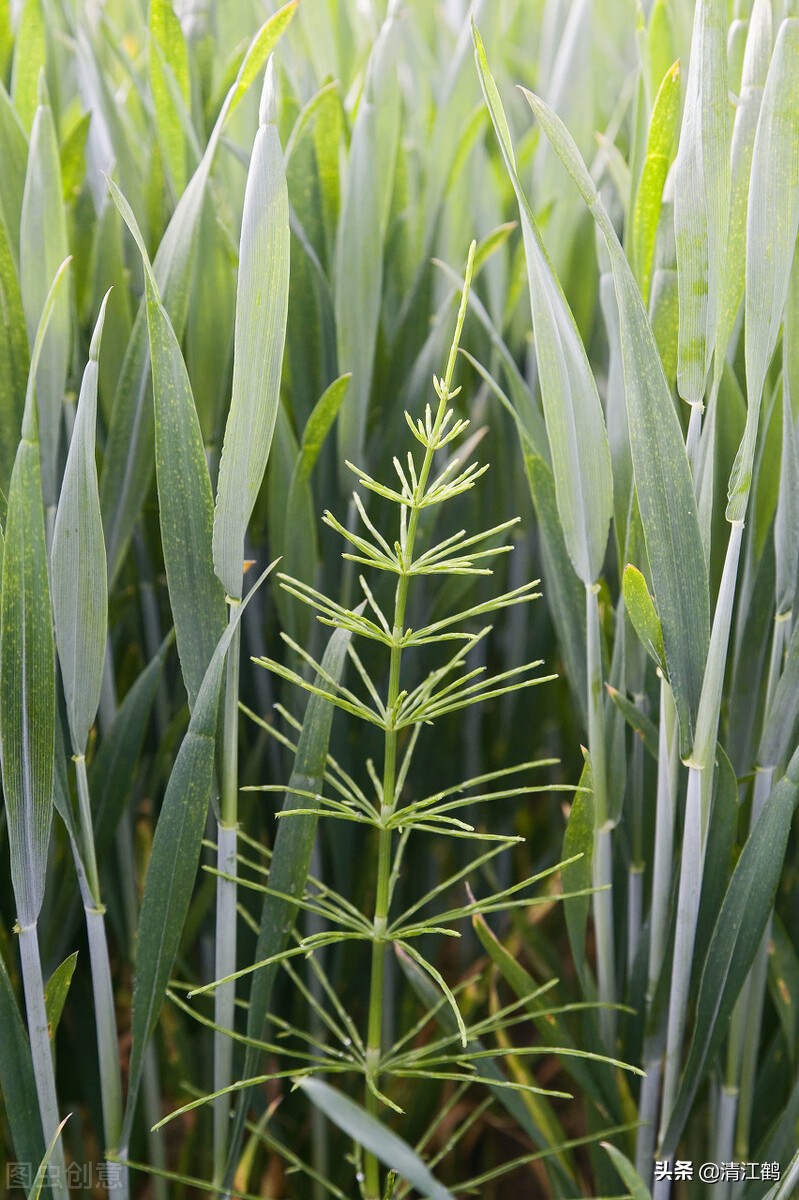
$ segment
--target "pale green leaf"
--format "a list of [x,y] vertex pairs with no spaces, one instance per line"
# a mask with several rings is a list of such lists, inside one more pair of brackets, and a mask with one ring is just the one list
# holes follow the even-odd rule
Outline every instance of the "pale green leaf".
[[213,500],[199,422],[183,357],[176,336],[159,295],[157,283],[133,213],[118,188],[109,180],[112,196],[137,243],[145,270],[155,416],[155,454],[161,530],[165,564],[182,672],[191,708],[195,701],[215,647],[225,626],[224,592],[213,570],[212,550]]
[[[29,365],[28,339],[19,282],[5,223],[0,214],[0,298],[4,319],[0,324],[0,411],[4,415],[0,425],[0,493],[6,497],[21,428],[26,384]],[[0,500],[0,514],[5,509],[4,501]]]
[[[29,339],[33,342],[51,279],[69,253],[59,151],[53,114],[45,95],[36,112],[31,133],[28,165],[22,209],[20,243],[20,283]],[[42,481],[45,509],[54,506],[57,498],[57,463],[65,386],[71,351],[71,321],[69,288],[63,288],[59,293],[41,355],[36,381],[41,447]]]
[[491,77],[480,35],[474,30],[476,61],[483,91],[518,202],[526,255],[540,384],[549,440],[558,507],[564,538],[574,569],[586,586],[597,581],[604,558],[613,506],[613,486],[610,457],[604,418],[595,382],[577,327],[542,241],[541,236],[515,170],[515,163],[499,96],[489,82]]
[[796,118],[795,96],[799,90],[799,19],[793,18],[781,23],[764,91],[752,156],[751,179],[747,217],[745,327],[747,402],[747,423],[729,482],[727,519],[732,522],[744,521],[749,497],[763,391],[767,371],[776,343],[787,297],[791,264],[799,226],[799,122]]
[[11,84],[11,97],[18,116],[26,130],[30,131],[38,103],[38,84],[40,73],[46,62],[46,26],[42,0],[24,0],[16,35]]
[[537,96],[525,91],[527,99],[581,193],[601,231],[609,251],[618,301],[631,448],[636,487],[656,600],[661,621],[669,675],[680,720],[681,752],[686,755],[691,749],[709,639],[709,602],[707,572],[697,516],[693,485],[681,430],[652,333],[636,282],[614,230],[574,141],[557,116]]
[[[26,1200],[40,1200],[43,1189],[47,1184],[49,1164],[65,1126],[71,1113],[58,1125],[45,1154],[38,1166],[32,1187]],[[63,1162],[56,1170],[63,1171]]]
[[57,1030],[72,980],[78,956],[77,952],[73,952],[54,970],[47,983],[44,990],[44,997],[50,1041],[54,1042]]
[[19,924],[24,927],[35,924],[43,899],[52,816],[55,721],[55,685],[54,652],[39,456],[38,422],[35,397],[35,378],[47,326],[64,285],[66,262],[56,274],[44,305],[32,355],[22,432],[10,483],[4,547],[2,601],[0,607],[0,750],[12,880]]
[[633,564],[627,564],[623,577],[623,591],[625,608],[638,637],[648,654],[667,677],[667,669],[661,624],[643,574]]
[[357,1143],[372,1153],[389,1168],[415,1187],[420,1194],[433,1200],[454,1200],[449,1191],[436,1181],[423,1162],[409,1145],[359,1105],[318,1078],[300,1078],[296,1084],[312,1102],[335,1124]]
[[697,0],[681,134],[674,176],[674,222],[677,257],[680,312],[679,333],[678,384],[680,395],[691,404],[701,403],[713,350],[727,246],[730,191],[729,147],[732,123],[727,80],[727,0]]
[[739,100],[735,110],[731,151],[730,207],[726,267],[723,275],[718,318],[716,376],[720,374],[725,354],[744,292],[746,265],[746,232],[753,148],[765,83],[772,51],[772,0],[755,0],[746,38]]
[[105,653],[108,602],[105,553],[95,457],[99,355],[108,296],[107,292],[101,306],[82,383],[75,422],[56,515],[51,552],[51,582],[56,641],[66,701],[73,753],[83,755],[99,702]]
[[150,76],[156,127],[162,151],[172,179],[177,197],[183,193],[186,181],[186,145],[180,116],[177,111],[167,77],[169,71],[185,106],[189,104],[190,88],[188,51],[180,22],[176,16],[170,0],[150,0]]
[[22,203],[27,165],[28,139],[5,88],[0,80],[0,160],[4,166],[0,174],[0,212],[7,226],[7,234],[12,248],[15,264],[19,263],[19,237]]
[[230,597],[241,597],[245,533],[260,489],[273,436],[278,406],[288,304],[289,270],[289,208],[283,155],[269,97],[274,87],[270,65],[267,71],[258,129],[252,154],[244,202],[237,292],[232,397],[221,458],[213,530],[213,559],[216,573]]
[[631,252],[635,272],[645,304],[649,298],[655,242],[661,210],[663,190],[671,161],[679,116],[681,92],[681,68],[678,60],[672,65],[663,78],[656,96],[650,121],[644,162],[633,206]]
[[628,1158],[614,1146],[604,1141],[601,1145],[610,1158],[629,1193],[631,1200],[651,1200],[650,1191]]

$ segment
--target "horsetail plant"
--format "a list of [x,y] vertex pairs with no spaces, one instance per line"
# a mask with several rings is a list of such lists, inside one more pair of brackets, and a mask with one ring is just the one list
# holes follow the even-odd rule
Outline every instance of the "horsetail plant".
[[[259,658],[260,665],[381,732],[383,744],[382,772],[368,759],[369,793],[349,775],[336,769],[325,773],[325,790],[292,789],[299,802],[281,812],[284,822],[310,818],[352,822],[376,833],[377,871],[372,912],[366,916],[332,888],[315,883],[296,904],[334,928],[313,934],[234,975],[259,972],[341,942],[365,942],[372,947],[366,1028],[363,1035],[348,1022],[349,1036],[325,1019],[340,1046],[317,1045],[310,1065],[302,1065],[307,1056],[288,1049],[299,1061],[289,1072],[313,1101],[364,1148],[362,1190],[365,1200],[382,1200],[379,1157],[433,1197],[450,1195],[427,1177],[420,1164],[412,1170],[379,1119],[383,1108],[401,1111],[386,1088],[392,1078],[422,1079],[428,1074],[536,1093],[543,1089],[480,1070],[483,1059],[494,1057],[481,1040],[512,1027],[520,1017],[519,1001],[468,1027],[455,995],[435,965],[417,948],[418,939],[431,934],[458,936],[454,921],[536,902],[524,894],[539,876],[527,879],[427,917],[421,911],[519,841],[517,837],[486,832],[454,814],[465,808],[542,789],[513,785],[510,777],[547,763],[528,762],[499,769],[404,803],[403,790],[423,728],[447,714],[551,680],[532,673],[542,664],[538,660],[488,677],[467,658],[490,632],[490,625],[469,633],[471,621],[535,599],[537,580],[414,629],[407,625],[409,597],[414,580],[491,575],[487,563],[511,549],[496,540],[518,522],[514,519],[470,537],[462,530],[420,550],[422,531],[429,542],[439,507],[470,491],[487,469],[450,455],[437,469],[435,456],[465,432],[469,421],[457,417],[451,403],[460,390],[452,386],[477,246],[472,242],[453,340],[443,377],[433,377],[438,404],[416,420],[406,411],[406,422],[424,454],[393,460],[400,486],[383,483],[348,462],[363,489],[399,508],[398,536],[391,542],[381,533],[357,490],[352,499],[365,532],[350,531],[328,510],[323,520],[349,543],[344,558],[396,580],[392,607],[385,612],[377,588],[359,576],[364,602],[352,610],[296,578],[280,575],[283,588],[315,611],[319,620],[340,633],[384,647],[390,661],[384,697],[360,653],[349,643],[346,654],[362,686],[354,691],[285,634],[284,640],[313,672],[313,681],[274,659]],[[442,1022],[444,1033],[425,1048],[412,1048],[414,1029],[387,1043],[385,1015],[386,955],[392,947],[423,990],[431,981],[452,1018]],[[412,835],[428,834],[482,843],[480,854],[392,918],[391,909]],[[365,1106],[363,1110],[318,1081],[303,1078],[318,1072],[337,1074],[354,1069],[363,1075]],[[447,646],[455,642],[455,651],[414,686],[406,664],[407,650],[422,646]],[[264,892],[280,911],[288,895],[276,887],[270,870]],[[254,1085],[268,1076],[247,1078],[226,1091]],[[196,996],[227,984],[220,979],[191,993]],[[564,1046],[558,1053],[580,1056],[580,1050]],[[594,1054],[595,1059],[621,1066],[618,1060]],[[210,1095],[178,1111],[219,1098]],[[515,1053],[536,1053],[533,1046]]]

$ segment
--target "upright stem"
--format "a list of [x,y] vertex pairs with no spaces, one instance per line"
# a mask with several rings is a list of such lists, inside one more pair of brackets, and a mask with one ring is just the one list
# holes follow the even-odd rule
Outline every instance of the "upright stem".
[[[729,1138],[730,1152],[743,1148],[744,1157],[748,1151],[749,1131],[757,1063],[757,1056],[767,978],[768,952],[772,927],[769,922],[733,1012],[728,1042],[725,1089],[731,1099],[727,1102],[732,1106],[732,1120],[735,1126],[734,1141],[732,1131]],[[769,717],[781,671],[790,614],[775,617],[764,707],[765,721]],[[759,766],[756,771],[750,826],[750,831],[754,828],[771,791],[775,768]]]
[[[138,915],[135,862],[130,814],[126,811],[121,814],[115,837],[115,841],[121,884],[123,911],[128,944],[134,947]],[[147,1138],[150,1162],[157,1170],[166,1171],[167,1162],[162,1132],[151,1129],[161,1117],[161,1097],[155,1048],[152,1042],[145,1049],[143,1073],[144,1091],[144,1107],[148,1130]],[[113,668],[112,642],[107,636],[99,711],[99,723],[103,735],[107,735],[117,710],[117,699]],[[165,1179],[156,1174],[153,1178],[153,1189],[155,1200],[167,1200]],[[128,1146],[120,1141],[118,1147],[120,1160],[128,1157]],[[127,1167],[123,1166],[123,1185],[128,1186]]]
[[607,1051],[611,1053],[615,1041],[616,1025],[615,1003],[616,999],[615,947],[613,921],[612,872],[612,837],[607,790],[607,771],[604,720],[604,695],[598,605],[598,589],[596,585],[586,586],[587,652],[589,749],[593,779],[595,828],[593,864],[593,882],[595,890],[592,898],[597,952],[597,970],[601,1008],[600,1016],[603,1038]]
[[665,1135],[675,1103],[681,1066],[691,974],[701,893],[705,852],[705,839],[702,814],[706,805],[704,796],[712,779],[709,771],[692,767],[689,772],[677,910],[677,918],[668,1020],[660,1135],[661,1141]]
[[[671,688],[661,674],[655,846],[654,854],[647,993],[647,1010],[651,1010],[665,955],[672,876],[672,864],[677,776],[679,764],[676,709]],[[640,1124],[638,1129],[636,1145],[636,1168],[647,1184],[651,1183],[655,1150],[662,1069],[660,1040],[657,1031],[646,1036],[643,1055],[645,1076],[642,1081],[639,1105]]]
[[[52,1054],[44,997],[44,990],[36,922],[19,929],[19,940],[29,1039],[45,1147],[49,1145],[57,1131],[59,1122]],[[60,1200],[69,1200],[66,1186],[65,1163],[63,1147],[59,1138],[51,1159],[58,1180],[53,1185],[53,1195]]]
[[[237,855],[238,785],[238,717],[240,626],[236,626],[227,657],[224,714],[221,812],[217,833],[217,863],[219,871],[228,876],[235,876]],[[237,888],[234,878],[223,878],[221,874],[217,879],[217,891],[215,955],[215,975],[218,980],[235,973],[237,926],[236,914]],[[235,982],[231,981],[221,985],[215,992],[214,1075],[214,1091],[222,1091],[232,1083],[233,1040],[225,1031],[233,1028],[235,1017]],[[214,1102],[214,1182],[221,1183],[224,1172],[227,1154],[229,1123],[229,1096],[221,1095]],[[240,601],[229,599],[231,620]]]
[[[400,692],[403,635],[411,566],[423,499],[447,408],[456,357],[465,315],[475,247],[472,243],[455,331],[444,378],[439,387],[439,404],[408,513],[402,512],[399,545],[401,568],[396,586],[387,698],[381,809],[381,824],[378,831],[378,869],[374,915],[366,1055],[366,1109],[374,1115],[379,1109],[378,1090],[383,1037],[384,986],[388,920],[390,903],[393,829],[386,827],[396,808],[397,748],[396,710]],[[366,1200],[381,1200],[380,1170],[377,1158],[367,1150],[364,1157]]]
[[[106,1154],[116,1154],[119,1148],[123,1114],[118,1032],[105,922],[105,908],[102,902],[92,826],[90,801],[85,756],[79,753],[75,760],[83,856],[82,863],[86,870],[86,881],[82,889],[90,957],[102,1102],[104,1143]],[[127,1169],[123,1167],[120,1179],[121,1200],[126,1200],[128,1193]]]
[[694,478],[697,484],[699,479],[699,465],[698,458],[702,427],[703,403],[692,403],[691,408],[688,431],[686,442],[686,449]]
[[[687,1015],[687,1008],[701,892],[712,796],[716,741],[720,716],[721,699],[743,531],[743,521],[734,521],[731,526],[725,562],[714,617],[697,718],[693,751],[689,760],[689,775],[683,836],[673,965],[670,997],[660,1134],[661,1144],[670,1122],[677,1093]],[[659,1191],[668,1195],[668,1189],[664,1187]]]

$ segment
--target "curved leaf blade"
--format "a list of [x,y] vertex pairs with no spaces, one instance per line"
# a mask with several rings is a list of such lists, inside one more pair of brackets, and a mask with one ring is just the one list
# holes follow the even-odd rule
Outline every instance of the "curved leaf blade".
[[430,1200],[453,1200],[451,1193],[433,1177],[423,1162],[410,1146],[359,1105],[318,1078],[309,1077],[297,1080],[297,1086],[328,1118],[357,1143],[367,1149]]

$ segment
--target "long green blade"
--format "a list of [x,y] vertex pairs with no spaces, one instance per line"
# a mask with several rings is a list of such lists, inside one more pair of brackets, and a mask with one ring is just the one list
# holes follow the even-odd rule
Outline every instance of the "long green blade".
[[701,403],[714,342],[727,246],[730,181],[729,148],[731,121],[727,76],[727,0],[697,0],[691,49],[685,107],[674,176],[674,224],[677,255],[680,315],[678,349],[678,386],[681,396],[691,404]]
[[765,86],[753,151],[747,223],[745,315],[746,380],[748,405],[746,427],[730,477],[727,519],[733,523],[745,518],[751,484],[761,404],[767,369],[776,345],[788,291],[791,264],[799,226],[799,122],[796,118],[796,96],[799,91],[799,18],[781,23]]
[[16,1155],[19,1162],[31,1163],[40,1161],[44,1151],[34,1073],[28,1041],[12,986],[3,959],[0,955],[0,1023],[4,1033],[0,1041],[0,1089],[3,1095],[6,1114]]
[[37,93],[40,72],[46,61],[46,26],[42,0],[26,0],[21,10],[16,36],[11,85],[11,96],[16,110],[26,130],[30,130],[38,104]]
[[189,56],[183,32],[170,0],[150,0],[150,82],[153,98],[156,126],[160,144],[177,196],[182,195],[186,182],[186,145],[179,111],[169,85],[176,89],[185,109],[190,106]]
[[188,376],[178,341],[159,295],[157,283],[134,215],[118,188],[109,180],[112,196],[137,243],[145,269],[155,417],[155,454],[161,531],[168,586],[173,613],[179,657],[190,706],[193,707],[209,663],[225,625],[224,591],[214,573],[211,547],[213,515],[212,493],[199,422]]
[[215,571],[229,597],[241,597],[245,534],[262,481],[272,441],[278,407],[288,305],[289,273],[289,207],[283,154],[275,121],[274,76],[269,63],[260,112],[260,123],[250,162],[242,222],[236,312],[232,398],[220,464],[217,497],[213,528],[213,556]]
[[[58,143],[52,111],[44,92],[32,127],[22,211],[20,242],[20,283],[29,339],[33,343],[51,281],[69,253]],[[64,394],[71,349],[71,328],[69,288],[59,290],[42,352],[36,379],[44,502],[46,508],[54,506],[57,498],[56,472]]]
[[681,90],[681,71],[679,62],[675,62],[664,76],[655,99],[648,131],[645,156],[633,206],[631,249],[632,262],[645,304],[649,299],[655,243],[662,205],[663,190],[671,161],[679,114]]
[[736,317],[744,294],[746,263],[746,231],[753,147],[767,74],[772,51],[772,0],[755,0],[749,24],[744,55],[739,102],[735,110],[731,152],[730,206],[726,268],[723,276],[718,317],[716,375],[720,373]]
[[21,429],[26,383],[29,365],[29,353],[26,327],[19,282],[6,226],[0,214],[0,296],[4,317],[0,325],[0,411],[4,414],[0,425],[0,491],[6,497]]
[[681,753],[686,756],[691,750],[709,638],[709,602],[707,569],[701,540],[691,475],[681,431],[652,332],[635,279],[614,230],[576,145],[558,117],[537,96],[525,91],[529,103],[578,188],[605,240],[610,256],[619,309],[633,469],[658,612],[660,616],[671,683],[680,720]]
[[360,1145],[371,1152],[387,1166],[414,1186],[422,1196],[435,1200],[453,1200],[451,1193],[434,1178],[420,1158],[410,1146],[359,1105],[318,1078],[305,1078],[297,1081],[297,1085],[313,1103],[335,1124]]
[[551,453],[557,501],[565,541],[576,573],[587,586],[597,580],[604,558],[613,506],[613,484],[607,433],[596,385],[578,329],[545,249],[531,209],[518,178],[507,123],[497,89],[490,72],[480,35],[474,28],[475,56],[483,92],[519,206],[527,265],[540,384]]
[[0,753],[10,849],[11,875],[20,926],[34,926],[43,900],[52,817],[55,720],[55,685],[54,654],[41,481],[35,382],[44,337],[68,267],[64,262],[54,280],[43,308],[31,362],[22,432],[10,484],[5,538],[0,615]]
[[66,701],[73,753],[83,754],[99,703],[105,652],[108,602],[105,553],[95,457],[99,354],[108,297],[107,293],[101,306],[84,375],[54,528],[51,555],[53,608],[56,640]]

